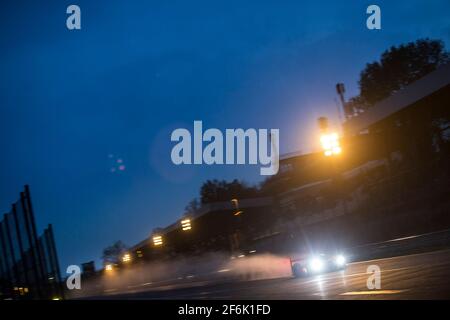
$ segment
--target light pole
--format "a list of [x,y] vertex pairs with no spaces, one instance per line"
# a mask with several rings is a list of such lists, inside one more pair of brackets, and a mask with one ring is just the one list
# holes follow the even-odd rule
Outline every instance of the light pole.
[[[338,156],[341,154],[342,150],[339,140],[339,135],[336,133],[330,133],[328,134],[323,134],[320,138],[325,157],[332,158],[329,159],[331,167],[331,174],[332,178],[335,182],[336,188],[338,190],[338,194],[341,194],[344,214],[347,214],[347,209],[345,191],[344,185],[342,185],[342,182]],[[342,193],[344,195],[342,198]]]
[[230,201],[234,204],[236,210],[234,214],[235,216],[239,216],[239,215],[244,212],[241,210],[239,210],[239,200],[235,198]]
[[240,242],[241,233],[240,235],[241,219],[241,215],[244,211],[240,210],[239,204],[239,200],[236,198],[231,199],[231,201],[234,206],[235,211],[233,215],[237,217],[237,220],[233,220],[234,230],[233,237],[232,235],[231,248],[232,253],[233,255],[235,251],[239,251],[241,246]]
[[339,134],[336,132],[330,132],[329,127],[328,118],[324,117],[319,117],[318,122],[319,128],[321,132],[320,141],[324,156],[331,159],[327,161],[330,168],[330,173],[333,185],[335,185],[339,197],[342,197],[343,209],[345,215],[347,212],[347,207],[345,197],[344,185],[342,183],[339,157],[342,152],[342,147],[341,147]]

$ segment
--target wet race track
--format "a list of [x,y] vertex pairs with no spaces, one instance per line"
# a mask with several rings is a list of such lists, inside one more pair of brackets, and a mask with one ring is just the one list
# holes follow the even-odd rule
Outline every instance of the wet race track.
[[[96,299],[292,299],[433,299],[450,299],[450,250],[437,251],[359,262],[350,263],[346,270],[305,278],[294,278],[286,277],[277,279],[245,281],[195,281],[187,283],[180,282],[157,286],[139,290],[132,289],[106,293],[102,296],[90,297]],[[367,281],[371,274],[367,274],[367,268],[371,265],[378,265],[381,271],[381,288],[377,290],[368,290]]]

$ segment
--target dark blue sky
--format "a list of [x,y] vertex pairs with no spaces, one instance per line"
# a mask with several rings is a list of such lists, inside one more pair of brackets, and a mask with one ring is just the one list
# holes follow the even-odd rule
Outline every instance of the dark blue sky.
[[[316,146],[316,117],[326,114],[337,123],[334,85],[341,81],[347,85],[348,96],[356,94],[358,75],[366,63],[375,60],[388,46],[425,37],[440,38],[450,45],[450,1],[157,1],[109,1],[2,1],[0,13],[0,212],[7,212],[24,184],[30,183],[39,230],[53,222],[62,268],[101,257],[101,249],[119,238],[131,245],[148,236],[155,227],[167,225],[180,216],[186,203],[197,195],[201,183],[208,178],[240,178],[252,182],[260,181],[259,166],[175,167],[170,160],[170,133],[175,127],[191,128],[194,120],[203,120],[204,127],[231,128],[280,128],[281,153],[313,150]],[[382,11],[382,31],[369,31],[365,26],[367,5],[380,4]],[[66,30],[66,9],[69,4],[78,4],[82,11],[82,31]],[[111,172],[110,154],[122,159],[126,170]]]

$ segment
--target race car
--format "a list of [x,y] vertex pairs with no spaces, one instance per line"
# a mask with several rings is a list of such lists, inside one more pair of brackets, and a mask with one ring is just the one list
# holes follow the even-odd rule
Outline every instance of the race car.
[[345,269],[347,264],[347,258],[342,254],[329,255],[325,254],[316,254],[314,255],[310,255],[293,258],[294,257],[290,257],[292,271],[293,277],[303,277],[307,276],[320,274]]

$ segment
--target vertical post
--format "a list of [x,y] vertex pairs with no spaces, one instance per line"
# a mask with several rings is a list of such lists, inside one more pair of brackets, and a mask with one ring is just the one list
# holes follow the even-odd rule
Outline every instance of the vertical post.
[[54,269],[55,277],[56,282],[57,280],[57,285],[59,289],[60,293],[62,299],[64,299],[64,293],[63,284],[62,284],[60,271],[59,262],[56,249],[52,224],[48,224],[48,228],[49,244],[52,258],[55,270]]
[[[4,268],[4,262],[3,251],[1,241],[1,232],[2,234],[1,227],[1,221],[0,224],[0,257],[0,279],[4,279],[6,272]],[[1,291],[1,286],[0,289]]]
[[[17,214],[17,208],[16,204],[12,204],[12,213],[16,227],[16,231],[18,244],[20,252],[20,256],[22,261],[23,277],[25,284],[27,288],[30,288],[30,285],[27,272],[28,272],[28,269],[26,256],[24,251],[24,247],[22,241],[19,223],[19,220]],[[20,278],[20,273],[19,276]]]
[[[345,91],[345,87],[343,83],[339,83],[337,84],[336,85],[336,91],[339,96],[342,106],[342,108],[344,111],[345,118],[347,119],[351,116],[350,111],[351,110],[347,110],[344,95]],[[340,112],[339,111],[339,116],[340,116]],[[337,109],[339,110],[339,108]]]
[[36,255],[36,250],[37,244],[34,239],[32,235],[31,225],[30,218],[30,214],[27,208],[25,201],[25,197],[23,192],[21,192],[20,197],[22,206],[24,213],[25,223],[27,235],[30,246],[31,259],[32,261],[31,263],[35,279],[34,284],[38,299],[43,297],[42,293],[41,282],[41,274],[39,268],[38,259]]
[[12,279],[11,283],[13,287],[17,282],[18,278],[19,278],[17,270],[17,262],[15,261],[14,248],[13,249],[11,234],[8,220],[8,214],[4,214],[4,222],[6,229],[6,236],[7,246],[9,250],[11,256],[12,264],[12,268],[11,268],[14,275],[14,277],[12,277]]
[[35,223],[34,214],[32,206],[31,197],[29,187],[28,185],[25,185],[25,194],[27,206],[29,213],[30,224],[34,242],[36,246],[37,259],[39,268],[41,272],[42,278],[40,279],[45,280],[45,269],[43,264],[42,261],[43,254],[37,238],[36,224]]
[[[6,238],[6,234],[2,231],[4,231],[4,227],[2,226],[6,223],[4,221],[0,221],[0,244],[2,248],[2,250],[3,256],[1,257],[4,261],[4,265],[6,269],[5,269],[3,274],[7,276],[6,280],[10,283],[8,284],[12,284],[12,279],[11,272],[12,266],[9,265],[9,260],[7,255]],[[11,290],[11,285],[10,288]]]

